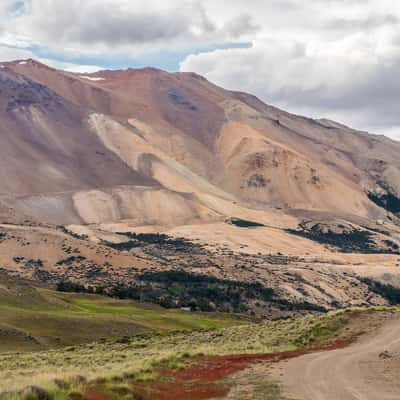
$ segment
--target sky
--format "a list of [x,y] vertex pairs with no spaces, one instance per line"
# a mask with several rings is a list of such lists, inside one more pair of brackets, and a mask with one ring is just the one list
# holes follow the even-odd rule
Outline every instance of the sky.
[[245,91],[256,95],[265,102],[295,113],[317,118],[329,118],[359,129],[400,139],[400,113],[398,107],[400,96],[400,0],[229,0],[39,0],[0,0],[0,61],[34,58],[55,67],[72,71],[91,72],[101,69],[153,66],[170,71],[191,71],[203,75],[211,81],[228,89]]

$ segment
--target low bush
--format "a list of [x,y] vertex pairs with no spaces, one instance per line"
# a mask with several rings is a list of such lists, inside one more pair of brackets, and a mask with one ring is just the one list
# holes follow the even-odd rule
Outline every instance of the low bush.
[[246,220],[238,218],[230,218],[226,220],[226,223],[242,228],[260,227],[264,227],[266,225],[257,222]]
[[364,230],[354,230],[350,232],[337,233],[332,231],[322,232],[318,230],[286,229],[286,232],[295,235],[303,237],[320,243],[337,247],[342,253],[362,253],[366,254],[383,253],[399,253],[399,249],[394,246],[390,246],[387,248],[379,248],[376,243],[372,239],[373,233]]
[[383,283],[379,281],[374,280],[370,278],[363,278],[359,280],[366,284],[367,284],[370,290],[375,293],[381,296],[385,299],[392,305],[400,305],[400,288],[392,285]]
[[377,194],[370,192],[368,195],[369,199],[379,206],[395,214],[400,213],[400,198],[397,197],[390,193],[383,195],[378,196]]

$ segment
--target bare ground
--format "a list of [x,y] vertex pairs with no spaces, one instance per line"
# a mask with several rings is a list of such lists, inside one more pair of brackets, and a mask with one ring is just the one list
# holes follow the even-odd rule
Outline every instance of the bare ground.
[[396,400],[400,398],[400,317],[396,315],[379,329],[364,336],[358,341],[346,348],[309,354],[279,364],[273,373],[280,376],[285,392],[289,398],[304,400]]

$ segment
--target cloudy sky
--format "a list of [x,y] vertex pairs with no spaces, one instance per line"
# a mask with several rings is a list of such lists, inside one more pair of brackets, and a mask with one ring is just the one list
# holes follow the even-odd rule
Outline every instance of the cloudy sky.
[[293,112],[315,117],[328,117],[358,128],[400,139],[400,111],[398,107],[400,96],[400,0],[229,0],[58,0],[0,0],[0,61],[33,57],[56,67],[77,71],[94,71],[98,69],[152,66],[172,71],[194,71],[227,88],[251,92],[267,102]]

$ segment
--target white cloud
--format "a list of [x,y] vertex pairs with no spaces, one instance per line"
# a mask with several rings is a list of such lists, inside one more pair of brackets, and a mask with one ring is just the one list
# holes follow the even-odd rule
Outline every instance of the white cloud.
[[[250,92],[271,104],[282,107],[290,111],[316,117],[327,117],[338,120],[355,127],[400,138],[400,115],[397,104],[400,94],[400,83],[398,79],[400,72],[400,6],[390,1],[371,1],[362,3],[354,0],[349,3],[337,0],[325,2],[315,0],[297,12],[300,17],[306,9],[313,17],[308,25],[303,18],[289,26],[284,25],[278,33],[266,27],[255,39],[253,47],[248,49],[228,49],[188,56],[181,64],[181,70],[200,73],[219,85],[232,89]],[[393,4],[390,14],[386,14],[382,3]],[[292,12],[296,14],[296,1],[291,1]],[[277,26],[278,14],[272,25]]]
[[54,68],[63,70],[76,73],[93,73],[102,70],[104,70],[104,68],[99,66],[93,65],[86,65],[70,63],[60,61],[51,59],[39,58],[37,58],[38,60],[39,61]]
[[220,21],[207,11],[206,2],[173,0],[162,2],[158,0],[147,0],[145,6],[142,0],[73,0],[30,0],[30,11],[15,18],[7,26],[7,34],[11,33],[15,40],[32,45],[45,47],[54,51],[59,51],[61,45],[65,54],[103,54],[108,52],[121,54],[125,52],[140,54],[170,48],[177,49],[221,43],[250,37],[258,28],[247,13],[235,13],[230,17]]
[[99,66],[93,65],[84,65],[64,62],[52,59],[37,57],[29,50],[0,46],[0,62],[4,62],[18,60],[35,59],[41,62],[54,68],[65,70],[70,72],[83,73],[91,73],[99,71],[105,69]]
[[385,135],[393,139],[399,140],[400,142],[400,127],[398,126],[393,126],[395,127],[390,127],[385,129],[381,131],[381,134]]
[[13,61],[11,60],[32,58],[33,54],[29,51],[22,49],[6,47],[7,46],[0,46],[0,62]]

